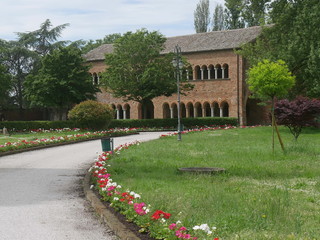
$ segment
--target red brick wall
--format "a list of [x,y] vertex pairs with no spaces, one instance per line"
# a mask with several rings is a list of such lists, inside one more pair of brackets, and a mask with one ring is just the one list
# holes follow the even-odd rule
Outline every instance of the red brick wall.
[[[246,106],[249,92],[245,82],[246,62],[232,50],[220,50],[222,51],[202,52],[183,54],[194,69],[197,65],[201,67],[205,64],[207,66],[220,64],[222,66],[227,63],[229,67],[228,78],[226,79],[192,80],[188,81],[194,85],[194,89],[185,96],[181,96],[181,103],[187,104],[192,102],[193,106],[197,103],[203,104],[207,102],[208,104],[218,103],[220,107],[222,103],[226,102],[229,106],[229,117],[234,117],[239,118],[241,126],[247,124],[246,113]],[[125,102],[121,99],[115,98],[110,94],[103,91],[102,93],[98,93],[97,96],[98,101],[113,104],[116,108],[119,107],[125,108],[126,104],[130,106],[130,118],[135,119],[141,118],[140,104],[133,101]],[[163,97],[163,96],[153,99],[154,109],[154,118],[163,118],[163,104],[168,103],[170,107],[173,104],[177,104],[177,94],[174,94],[170,97]],[[103,72],[106,67],[103,61],[91,62],[92,67],[90,71],[91,74]],[[263,118],[258,113],[254,116],[249,117],[260,119]],[[197,78],[194,70],[193,74],[193,79]],[[250,122],[257,122],[251,119]]]

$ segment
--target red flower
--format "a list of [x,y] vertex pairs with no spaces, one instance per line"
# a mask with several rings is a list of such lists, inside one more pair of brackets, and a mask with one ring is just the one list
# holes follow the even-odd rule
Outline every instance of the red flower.
[[171,215],[170,213],[166,213],[160,210],[156,210],[156,211],[152,216],[151,218],[154,220],[159,220],[157,219],[162,218],[169,219]]

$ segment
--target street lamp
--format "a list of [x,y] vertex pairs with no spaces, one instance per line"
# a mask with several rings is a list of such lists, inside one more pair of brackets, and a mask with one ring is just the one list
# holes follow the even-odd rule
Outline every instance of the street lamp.
[[181,70],[183,69],[184,65],[181,58],[181,48],[177,45],[176,45],[174,50],[175,56],[172,62],[176,72],[177,88],[178,106],[177,105],[178,115],[178,141],[182,140],[181,139],[181,127],[180,108],[180,84]]

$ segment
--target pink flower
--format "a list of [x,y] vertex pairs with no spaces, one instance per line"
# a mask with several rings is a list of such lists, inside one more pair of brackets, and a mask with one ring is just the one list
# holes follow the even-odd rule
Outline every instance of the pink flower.
[[184,227],[182,227],[178,230],[183,231],[187,230],[186,227],[182,226]]
[[169,224],[169,229],[173,230],[178,226],[174,223],[173,222],[170,226]]
[[110,186],[107,190],[107,191],[111,191],[115,189],[117,187],[113,186]]

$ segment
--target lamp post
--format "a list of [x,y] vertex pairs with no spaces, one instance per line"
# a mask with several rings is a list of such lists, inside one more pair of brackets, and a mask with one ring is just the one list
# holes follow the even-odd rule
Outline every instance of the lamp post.
[[181,58],[181,50],[180,46],[176,45],[174,50],[175,56],[172,62],[176,72],[177,88],[178,106],[177,105],[178,115],[178,141],[182,140],[181,139],[181,126],[180,107],[180,84],[181,70],[183,69],[184,65]]

